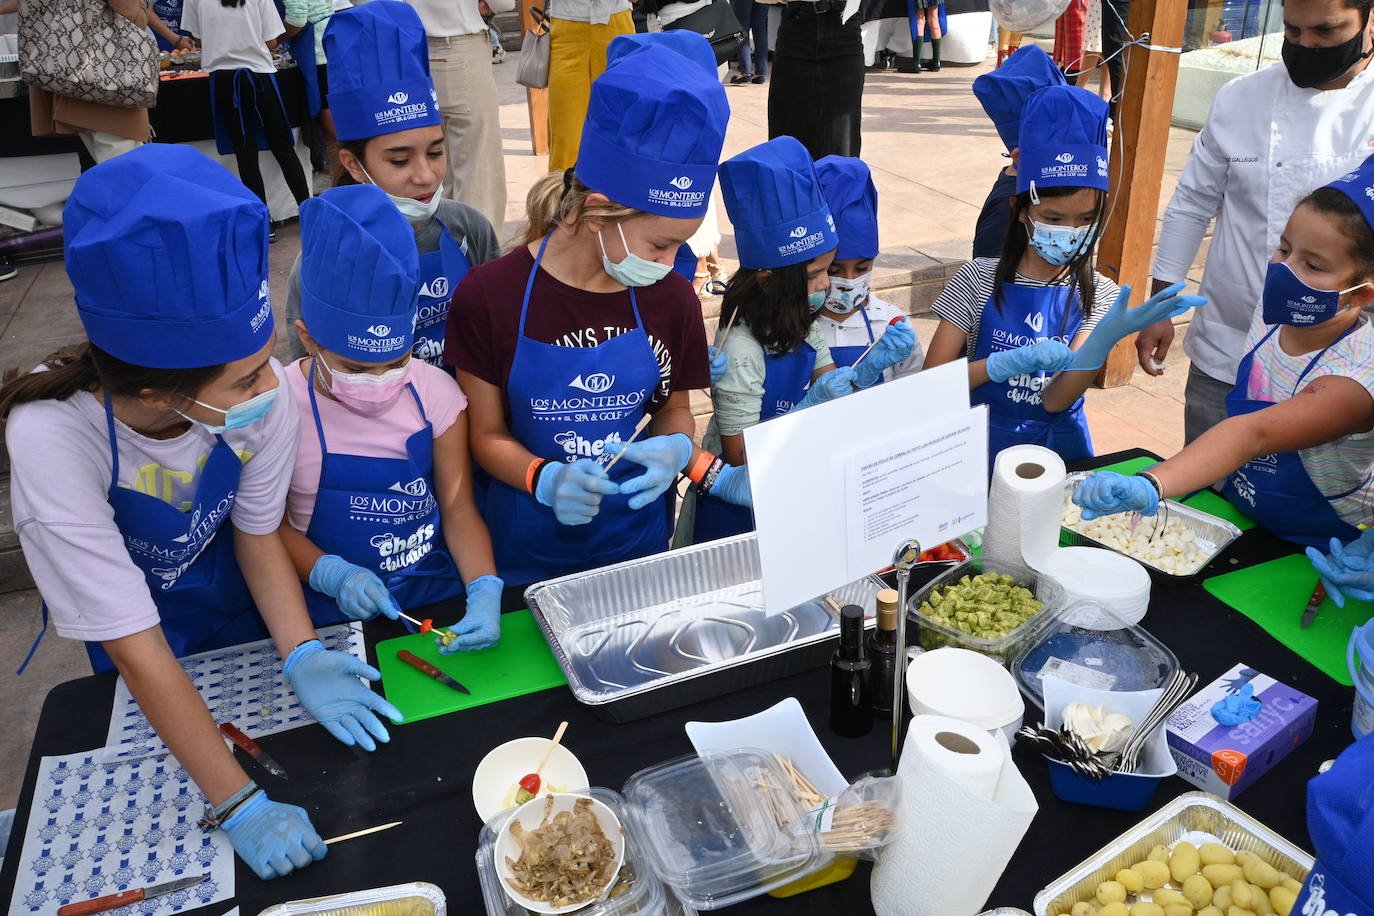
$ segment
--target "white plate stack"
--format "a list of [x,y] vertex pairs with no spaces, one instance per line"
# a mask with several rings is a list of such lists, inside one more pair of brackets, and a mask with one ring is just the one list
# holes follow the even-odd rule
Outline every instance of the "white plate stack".
[[906,685],[913,716],[936,715],[960,720],[991,732],[1002,730],[1011,743],[1024,718],[1024,701],[1012,675],[994,659],[970,650],[953,647],[945,647],[917,655],[908,666]]

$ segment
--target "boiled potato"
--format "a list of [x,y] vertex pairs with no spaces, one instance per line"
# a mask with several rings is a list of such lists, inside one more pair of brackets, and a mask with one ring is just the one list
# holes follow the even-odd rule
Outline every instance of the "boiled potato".
[[1199,909],[1206,907],[1213,897],[1213,887],[1203,875],[1193,875],[1184,881],[1182,887],[1183,894],[1194,907]]
[[1200,859],[1203,865],[1231,865],[1235,863],[1235,855],[1228,847],[1216,842],[1203,843],[1199,848]]
[[1084,900],[1074,904],[1071,910],[1069,916],[1097,916],[1097,908],[1091,903]]
[[1198,848],[1191,843],[1185,841],[1180,843],[1174,848],[1169,861],[1169,869],[1175,883],[1181,884],[1185,880],[1199,871],[1200,865],[1200,856]]
[[1248,884],[1251,891],[1251,901],[1250,908],[1256,912],[1257,916],[1272,916],[1273,910],[1268,898],[1267,891],[1253,884]]
[[1147,856],[1148,860],[1167,863],[1169,859],[1170,855],[1168,847],[1164,845],[1155,845]]
[[1189,904],[1184,902],[1182,903],[1171,903],[1163,906],[1164,916],[1193,916],[1194,908]]
[[1129,910],[1124,902],[1115,902],[1108,904],[1098,911],[1098,916],[1129,916]]
[[1147,901],[1141,901],[1131,905],[1129,909],[1129,916],[1165,916],[1165,911],[1159,904]]
[[1280,886],[1288,890],[1292,891],[1295,896],[1301,892],[1303,883],[1292,877],[1285,874],[1281,882]]
[[1232,904],[1231,893],[1231,887],[1229,884],[1223,886],[1217,887],[1213,894],[1212,905],[1224,912],[1229,909]]
[[1227,912],[1227,916],[1258,916],[1253,911],[1232,905]]
[[1095,892],[1095,896],[1098,902],[1105,905],[1114,902],[1124,902],[1127,895],[1126,890],[1121,883],[1114,881],[1106,881],[1099,884]]
[[1267,891],[1271,888],[1278,885],[1282,879],[1280,873],[1268,863],[1256,858],[1245,863],[1242,867],[1244,875],[1247,881]]
[[1148,860],[1137,864],[1132,868],[1141,878],[1145,888],[1152,889],[1163,887],[1170,880],[1170,873],[1168,867],[1163,861],[1155,860]]
[[1178,891],[1167,887],[1163,887],[1154,891],[1152,895],[1153,900],[1163,906],[1167,906],[1171,904],[1184,903],[1188,902],[1186,897]]
[[1256,854],[1247,850],[1243,850],[1235,852],[1235,863],[1238,865],[1244,866],[1246,862],[1254,860],[1258,858]]
[[1236,880],[1231,883],[1231,896],[1232,906],[1244,909],[1250,909],[1253,896],[1250,885],[1242,880]]
[[1198,911],[1197,916],[1225,916],[1224,911],[1215,906],[1208,906]]
[[1281,885],[1270,889],[1268,896],[1274,911],[1279,916],[1289,916],[1296,899],[1296,893],[1285,886]]
[[1128,893],[1133,894],[1139,894],[1143,889],[1144,885],[1142,876],[1138,872],[1133,869],[1122,869],[1116,874],[1115,878],[1117,882],[1123,885]]
[[1239,866],[1232,864],[1210,864],[1202,866],[1202,874],[1214,888],[1228,886],[1234,881],[1244,879],[1243,869]]

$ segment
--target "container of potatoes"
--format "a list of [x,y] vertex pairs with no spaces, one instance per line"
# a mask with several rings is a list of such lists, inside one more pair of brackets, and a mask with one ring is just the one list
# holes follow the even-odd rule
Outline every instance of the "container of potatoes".
[[1313,857],[1226,801],[1204,792],[1192,792],[1179,796],[1042,890],[1034,899],[1035,916],[1287,916],[1313,862]]

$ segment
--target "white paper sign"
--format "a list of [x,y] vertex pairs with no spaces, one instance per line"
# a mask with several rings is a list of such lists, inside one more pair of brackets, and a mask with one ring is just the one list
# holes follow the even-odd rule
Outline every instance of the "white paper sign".
[[985,474],[987,450],[987,407],[982,405],[891,438],[885,443],[848,456],[845,462],[845,497],[848,562],[849,569],[880,569],[888,565],[896,545],[906,538],[914,538],[928,548],[986,524],[987,511]]

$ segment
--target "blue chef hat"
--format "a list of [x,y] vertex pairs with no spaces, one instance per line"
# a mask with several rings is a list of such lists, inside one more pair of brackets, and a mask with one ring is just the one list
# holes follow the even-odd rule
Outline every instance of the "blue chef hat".
[[729,114],[724,88],[713,73],[708,78],[699,67],[688,65],[680,54],[661,45],[649,44],[638,51],[620,58],[593,82],[575,173],[585,186],[624,206],[668,217],[695,218],[705,214],[715,179]]
[[612,40],[607,49],[607,66],[645,47],[658,46],[669,49],[698,64],[712,81],[718,81],[718,66],[709,42],[703,35],[686,29],[670,29],[658,32],[634,33],[619,36]]
[[87,171],[77,181],[64,210],[66,268],[74,288],[78,312],[91,343],[124,362],[155,369],[196,368],[223,364],[255,354],[272,340],[274,324],[268,290],[268,213],[265,205],[225,168],[188,146],[149,143]]
[[877,211],[877,194],[868,165],[858,158],[829,155],[815,162],[816,174],[826,202],[837,226],[839,243],[835,258],[841,260],[875,258],[879,250]]
[[1067,85],[1062,72],[1047,53],[1037,45],[1027,44],[1006,59],[1002,66],[975,79],[972,84],[972,90],[993,123],[1006,148],[1010,150],[1018,146],[1022,112],[1028,97],[1037,90],[1045,87]]
[[441,123],[436,92],[431,79],[426,34],[415,8],[398,0],[376,0],[335,13],[327,26],[322,44],[329,59],[329,103],[339,141],[360,140]]
[[1354,170],[1329,183],[1326,187],[1336,190],[1350,198],[1361,212],[1369,225],[1374,231],[1374,154],[1365,160]]
[[1369,863],[1374,855],[1374,781],[1369,777],[1374,770],[1374,735],[1368,735],[1343,750],[1329,771],[1309,780],[1307,794],[1307,826],[1317,858],[1292,909],[1292,913],[1368,914],[1374,912],[1374,889],[1370,881]]
[[1021,193],[1033,187],[1086,187],[1108,191],[1107,103],[1097,95],[1082,88],[1064,85],[1048,87],[1035,91],[1026,102],[1021,120],[1019,143],[1020,149],[1016,192]]
[[301,204],[302,252],[300,274],[302,317],[312,337],[328,350],[361,362],[386,362],[411,350],[418,298],[418,256],[412,228],[382,190],[373,185],[351,185],[330,190]]
[[822,195],[811,156],[798,140],[788,136],[780,136],[727,160],[719,169],[725,205],[734,228],[739,259],[743,268],[772,269],[805,262],[836,247],[838,240],[834,220]]

